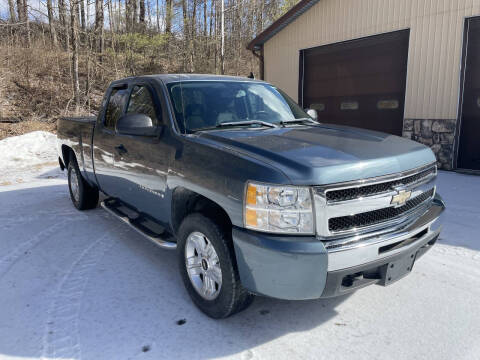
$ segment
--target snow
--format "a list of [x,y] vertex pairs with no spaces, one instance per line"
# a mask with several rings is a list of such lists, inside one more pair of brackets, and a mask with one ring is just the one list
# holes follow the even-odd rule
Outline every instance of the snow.
[[[56,136],[51,133],[43,131],[35,131],[20,136],[10,137],[0,141],[0,175],[0,185],[9,185],[13,183],[19,183],[33,179],[41,174],[43,178],[48,177],[56,178],[61,176],[58,166],[56,147]],[[52,172],[45,172],[45,168],[50,168]]]
[[[216,321],[206,317],[193,305],[181,283],[175,253],[157,248],[100,208],[83,212],[76,211],[70,201],[65,178],[56,169],[55,136],[44,133],[33,133],[0,141],[0,231],[0,359],[194,359],[217,358],[248,359],[480,359],[480,238],[477,231],[480,220],[480,177],[440,171],[438,189],[447,202],[446,227],[436,246],[416,263],[412,274],[389,287],[371,286],[350,295],[334,299],[294,302],[259,297],[249,309],[229,319]],[[178,326],[177,321],[185,319],[185,324]]]

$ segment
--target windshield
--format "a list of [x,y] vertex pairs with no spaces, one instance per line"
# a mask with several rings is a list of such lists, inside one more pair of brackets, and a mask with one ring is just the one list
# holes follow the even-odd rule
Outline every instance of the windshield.
[[[215,128],[223,123],[242,122],[256,120],[277,124],[285,121],[309,117],[296,103],[285,94],[271,85],[265,83],[222,81],[191,81],[174,83],[167,85],[174,108],[176,121],[181,132],[191,133],[200,130]],[[261,126],[256,123],[251,126]]]

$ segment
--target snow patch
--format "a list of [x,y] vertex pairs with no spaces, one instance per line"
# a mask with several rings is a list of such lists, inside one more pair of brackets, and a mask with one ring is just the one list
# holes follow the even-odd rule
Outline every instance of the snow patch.
[[14,183],[19,183],[38,178],[56,178],[63,177],[58,165],[58,157],[56,147],[56,135],[45,131],[36,131],[18,136],[10,137],[0,140],[0,186],[10,185]]

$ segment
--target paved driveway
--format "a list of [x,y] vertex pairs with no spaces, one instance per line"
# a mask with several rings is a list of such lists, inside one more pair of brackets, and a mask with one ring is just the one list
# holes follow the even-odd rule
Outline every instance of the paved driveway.
[[194,307],[182,285],[174,254],[156,247],[99,208],[88,212],[78,212],[71,205],[65,180],[59,177],[56,169],[23,184],[0,186],[0,358],[119,359],[189,359],[216,358],[267,359],[480,359],[480,177],[440,172],[438,188],[448,204],[446,228],[438,244],[416,264],[412,275],[386,288],[375,286],[366,288],[351,295],[335,299],[297,302],[260,298],[246,311],[226,320],[217,321],[207,318]]

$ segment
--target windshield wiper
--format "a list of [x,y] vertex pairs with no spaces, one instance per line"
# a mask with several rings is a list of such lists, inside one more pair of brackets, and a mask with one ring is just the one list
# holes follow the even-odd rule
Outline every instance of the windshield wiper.
[[291,124],[307,122],[315,124],[319,124],[318,122],[310,118],[300,118],[296,119],[289,119],[280,121],[280,124],[284,125],[285,124]]
[[276,128],[279,126],[278,125],[264,121],[260,120],[245,120],[247,121],[229,122],[225,122],[217,124],[217,127],[236,126],[245,126],[256,125],[260,125],[272,128]]

